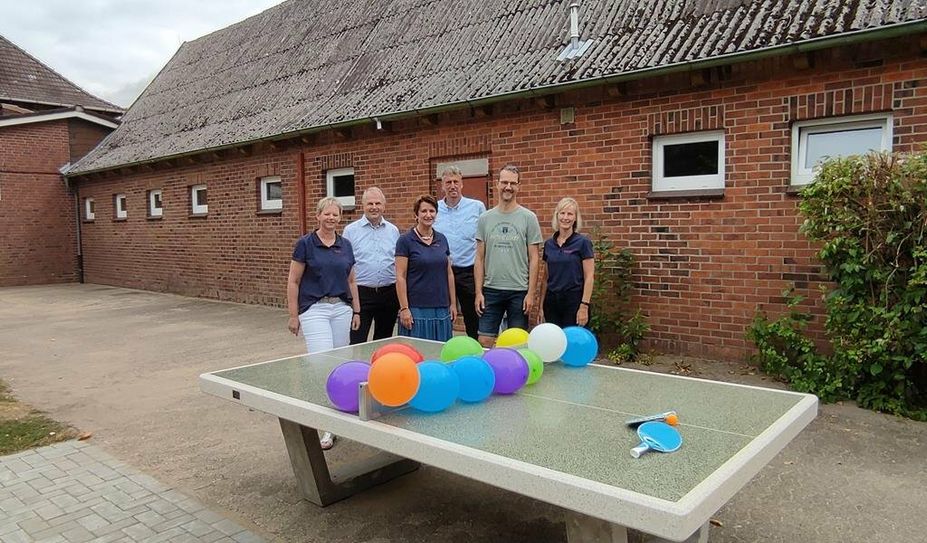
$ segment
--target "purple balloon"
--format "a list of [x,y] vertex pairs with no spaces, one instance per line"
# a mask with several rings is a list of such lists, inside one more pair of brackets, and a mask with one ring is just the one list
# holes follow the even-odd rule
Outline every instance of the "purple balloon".
[[333,369],[326,382],[326,390],[331,403],[338,409],[346,412],[357,413],[359,408],[359,383],[367,381],[371,366],[367,363],[362,361],[350,361],[342,364]]
[[492,368],[495,375],[495,384],[492,392],[498,394],[513,394],[526,384],[529,374],[529,366],[523,356],[514,349],[506,348],[495,348],[486,352],[483,357]]

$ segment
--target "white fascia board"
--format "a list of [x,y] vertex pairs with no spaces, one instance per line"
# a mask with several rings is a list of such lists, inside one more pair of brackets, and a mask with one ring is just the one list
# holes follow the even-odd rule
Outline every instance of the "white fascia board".
[[0,128],[10,126],[27,124],[73,118],[79,119],[104,126],[113,129],[117,128],[117,124],[98,117],[89,115],[83,112],[73,111],[67,111],[65,112],[60,112],[43,115],[29,115],[21,117],[16,117],[8,119],[0,119]]

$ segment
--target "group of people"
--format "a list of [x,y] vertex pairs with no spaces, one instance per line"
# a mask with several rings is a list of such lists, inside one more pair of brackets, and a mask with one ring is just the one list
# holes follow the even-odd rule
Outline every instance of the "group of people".
[[[322,198],[317,205],[317,229],[295,242],[287,285],[289,330],[297,335],[302,331],[309,354],[366,341],[373,326],[373,340],[390,337],[396,327],[400,336],[446,341],[451,338],[459,307],[468,335],[491,348],[502,325],[527,329],[529,313],[537,306],[539,319],[562,327],[589,324],[594,274],[594,254],[591,240],[579,233],[583,222],[575,199],[562,198],[553,212],[553,235],[545,241],[536,215],[516,201],[522,178],[516,165],[507,165],[499,172],[496,184],[499,203],[488,211],[481,201],[463,196],[463,174],[457,167],[447,167],[441,175],[444,199],[422,194],[413,204],[414,225],[404,234],[384,217],[385,195],[377,186],[366,189],[362,195],[363,216],[337,233],[343,208],[336,198]],[[321,438],[322,449],[330,448],[335,437],[326,431]],[[541,279],[540,300],[535,300],[539,275]]]

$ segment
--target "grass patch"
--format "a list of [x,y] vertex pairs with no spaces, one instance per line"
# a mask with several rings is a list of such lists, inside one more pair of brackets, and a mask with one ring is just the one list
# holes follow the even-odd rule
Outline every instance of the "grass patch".
[[17,401],[10,392],[9,386],[0,379],[0,455],[6,455],[25,450],[75,438],[77,434],[76,430],[66,425],[50,419],[41,412]]

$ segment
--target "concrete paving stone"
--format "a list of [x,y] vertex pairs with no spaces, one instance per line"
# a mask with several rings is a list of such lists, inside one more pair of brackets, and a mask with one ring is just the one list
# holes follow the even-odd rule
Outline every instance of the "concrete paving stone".
[[144,524],[148,526],[153,528],[157,524],[159,524],[165,521],[165,518],[160,514],[150,509],[146,511],[133,516],[135,518]]
[[139,473],[128,475],[128,478],[142,487],[152,492],[159,493],[167,491],[169,488],[152,477]]
[[111,487],[107,487],[101,491],[101,497],[106,500],[124,509],[133,507],[137,505],[136,500],[133,500],[130,496],[119,490]]
[[114,523],[133,516],[110,502],[103,501],[100,503],[94,504],[89,507],[92,511],[96,513],[108,521]]
[[17,530],[0,536],[0,542],[5,543],[32,543],[34,540],[25,532],[21,530]]
[[130,495],[131,495],[140,491],[145,491],[144,488],[133,481],[124,478],[114,485],[114,486],[120,490]]
[[104,535],[98,536],[91,540],[89,543],[111,543],[128,542],[132,542],[133,540],[124,534],[118,531],[116,532],[112,532]]
[[64,490],[70,495],[75,497],[79,497],[94,492],[92,490],[83,484],[75,480],[70,480],[65,487],[64,485]]
[[170,543],[200,543],[199,539],[191,534],[187,533],[182,533],[170,539]]
[[236,534],[244,530],[239,526],[230,520],[222,518],[224,519],[212,524],[213,528],[220,531],[225,534],[229,536]]
[[20,510],[25,507],[25,503],[20,499],[16,497],[9,497],[0,501],[0,511],[3,511],[9,514],[14,512]]
[[167,514],[172,512],[179,511],[179,509],[175,504],[163,499],[158,499],[160,500],[155,500],[149,503],[149,508],[163,515],[167,515]]
[[69,543],[85,543],[91,540],[95,537],[92,533],[82,526],[78,526],[62,533],[62,534]]
[[64,534],[67,531],[79,527],[79,525],[73,520],[69,520],[69,521],[34,533],[33,536],[37,539],[42,539]]
[[19,528],[29,533],[41,531],[50,528],[49,523],[43,519],[38,517],[34,517],[15,523]]
[[222,540],[227,543],[233,541],[228,536],[216,530],[212,530],[212,531],[200,537],[200,541],[203,543],[213,543],[217,541]]
[[137,520],[131,517],[127,517],[117,521],[109,523],[106,525],[94,530],[90,530],[97,536],[102,536],[116,532],[123,533],[122,530],[127,527],[137,524]]
[[66,457],[55,460],[55,466],[59,469],[65,471],[69,476],[75,470],[79,469],[79,465]]
[[224,517],[213,511],[206,509],[204,509],[193,514],[193,516],[202,521],[206,523],[211,525],[223,520]]
[[67,512],[69,508],[75,505],[85,507],[86,505],[79,501],[79,500],[68,494],[62,489],[64,493],[60,495],[50,498],[50,501]]
[[16,459],[29,465],[29,466],[34,468],[38,466],[44,465],[48,463],[44,457],[33,450],[29,450],[17,455]]
[[162,522],[157,524],[151,527],[157,532],[161,533],[171,529],[177,527],[181,526],[191,521],[192,517],[187,514],[183,516],[171,519],[167,519]]
[[62,535],[58,535],[47,539],[43,539],[38,541],[37,543],[67,543],[67,539]]
[[33,510],[23,510],[18,512],[4,515],[4,522],[0,523],[0,534],[9,533],[18,529],[18,523],[31,518],[38,518],[38,516]]
[[54,481],[62,478],[69,477],[69,474],[58,466],[57,465],[50,469],[43,470],[44,477],[50,480]]
[[198,537],[204,536],[209,533],[214,531],[210,525],[198,519],[194,519],[180,526],[188,532]]
[[190,499],[186,499],[180,501],[175,504],[178,508],[186,512],[193,514],[203,510],[204,508],[203,504],[195,500]]
[[238,543],[264,543],[263,539],[252,532],[246,530],[232,536],[232,539]]
[[1,461],[5,468],[10,470],[15,473],[23,473],[33,469],[31,465],[15,457],[15,454],[14,457],[7,459]]
[[107,520],[94,513],[90,513],[77,520],[78,523],[86,529],[90,531],[95,531],[105,526],[110,524]]
[[129,536],[135,541],[147,541],[148,539],[157,535],[152,529],[145,525],[140,523],[135,523],[122,529],[122,532]]
[[182,535],[186,535],[186,532],[182,528],[178,527],[173,527],[168,530],[157,535],[151,538],[146,540],[146,543],[160,543],[167,542],[176,537]]
[[12,482],[16,478],[16,474],[11,470],[3,466],[0,466],[0,484]]
[[49,520],[49,526],[57,526],[69,522],[76,521],[89,514],[94,514],[86,509],[81,509],[81,510],[65,514],[55,518]]
[[128,512],[132,512],[133,515],[145,510],[150,509],[150,504],[158,501],[161,499],[155,494],[147,494],[147,495],[134,499],[130,499],[123,503],[117,503],[116,505],[122,508]]
[[49,520],[61,516],[65,514],[63,510],[54,504],[49,503],[36,508],[36,511],[39,516],[46,520]]
[[53,490],[55,489],[55,483],[48,479],[43,476],[39,476],[41,477],[34,478],[28,481],[29,486],[30,486],[39,492],[42,493],[44,489]]
[[106,482],[92,473],[89,472],[84,474],[77,477],[76,480],[82,484],[93,489]]
[[85,468],[89,466],[98,464],[99,462],[97,459],[91,456],[84,451],[75,451],[65,457],[70,461],[78,465]]

